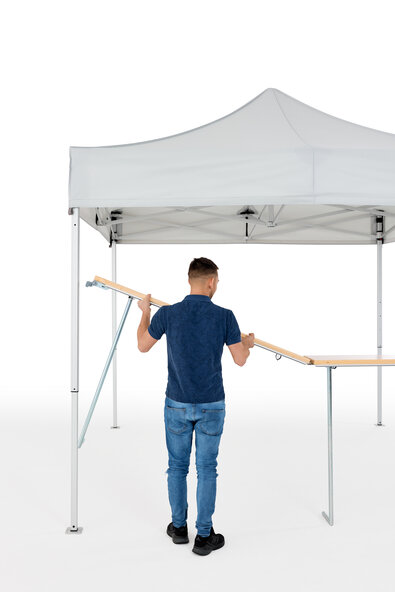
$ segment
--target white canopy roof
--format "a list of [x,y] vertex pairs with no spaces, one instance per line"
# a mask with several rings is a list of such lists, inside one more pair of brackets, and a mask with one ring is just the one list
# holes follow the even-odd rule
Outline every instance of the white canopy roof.
[[70,147],[69,207],[80,207],[81,217],[98,230],[109,240],[114,239],[121,243],[276,243],[367,244],[376,242],[375,215],[384,215],[384,238],[386,242],[395,241],[395,135],[354,124],[319,111],[276,89],[269,88],[241,108],[222,118],[198,128],[168,137],[126,145],[91,147]]

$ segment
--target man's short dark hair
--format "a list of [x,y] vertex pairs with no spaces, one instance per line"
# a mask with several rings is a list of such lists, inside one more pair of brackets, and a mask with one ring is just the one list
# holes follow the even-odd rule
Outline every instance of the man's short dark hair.
[[217,274],[218,267],[213,261],[209,259],[204,257],[194,258],[189,267],[188,274],[189,279],[206,278]]

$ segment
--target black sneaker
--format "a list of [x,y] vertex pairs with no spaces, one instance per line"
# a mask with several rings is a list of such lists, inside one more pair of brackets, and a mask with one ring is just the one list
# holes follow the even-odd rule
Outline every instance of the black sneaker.
[[201,555],[208,555],[211,551],[216,550],[224,546],[225,540],[223,535],[218,533],[218,534],[215,533],[213,528],[211,526],[210,535],[206,537],[202,537],[198,534],[196,535],[195,540],[194,546],[192,550],[195,553]]
[[171,538],[172,536],[173,541],[175,544],[179,544],[188,543],[189,541],[187,524],[178,528],[174,526],[172,522],[168,525],[167,529],[167,533]]

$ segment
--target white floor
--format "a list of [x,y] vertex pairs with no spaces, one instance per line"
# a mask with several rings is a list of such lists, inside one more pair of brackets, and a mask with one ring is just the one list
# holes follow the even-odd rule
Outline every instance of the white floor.
[[[162,396],[148,391],[120,393],[120,430],[111,430],[111,400],[104,392],[80,453],[80,524],[84,529],[82,535],[65,536],[69,520],[69,396],[67,392],[8,392],[2,397],[1,430],[2,469],[1,504],[2,508],[0,588],[6,592],[108,590],[167,591],[181,589],[195,590],[300,591],[305,592],[395,590],[393,563],[395,547],[395,518],[392,511],[395,488],[393,453],[395,440],[395,407],[388,393],[385,399],[385,428],[375,427],[375,392],[348,393],[340,387],[334,394],[335,526],[331,528],[320,515],[327,506],[326,394],[324,382],[321,393],[297,390],[292,393],[279,390],[265,395],[255,391],[227,395],[227,413],[218,466],[218,489],[214,528],[225,535],[225,547],[204,558],[191,553],[196,518],[194,456],[188,480],[190,544],[176,547],[164,531],[170,519],[165,472],[167,459],[164,436]],[[80,403],[81,424],[91,397],[88,393]]]

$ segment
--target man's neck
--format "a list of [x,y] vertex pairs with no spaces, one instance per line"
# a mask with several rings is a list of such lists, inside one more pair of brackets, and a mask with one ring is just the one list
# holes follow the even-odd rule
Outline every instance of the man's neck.
[[192,291],[191,290],[190,295],[203,295],[208,296],[211,300],[211,298],[210,294],[205,293],[201,292],[196,292]]

